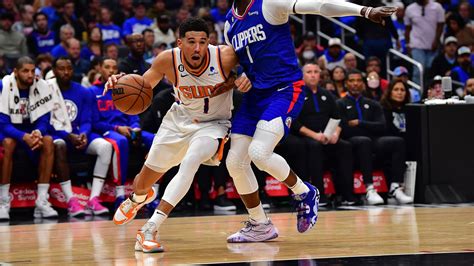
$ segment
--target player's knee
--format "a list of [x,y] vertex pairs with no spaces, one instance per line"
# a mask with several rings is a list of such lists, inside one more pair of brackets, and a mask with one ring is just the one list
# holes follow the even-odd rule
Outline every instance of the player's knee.
[[65,141],[61,139],[62,140],[56,140],[53,142],[54,146],[54,150],[56,155],[59,157],[64,156],[66,154],[67,148]]
[[269,149],[263,142],[257,141],[254,140],[250,145],[248,151],[249,155],[251,159],[259,169],[264,170],[267,168],[267,162],[270,158],[272,154],[272,150]]
[[226,165],[230,175],[234,178],[241,175],[240,174],[245,168],[246,167],[250,165],[248,162],[248,164],[244,161],[244,157],[238,155],[234,150],[230,149],[226,159]]
[[98,149],[98,158],[102,163],[109,164],[111,160],[113,151],[113,147],[112,144],[104,140],[105,141],[100,141]]
[[5,138],[2,142],[2,143],[4,150],[4,155],[7,156],[12,155],[16,147],[17,142],[14,139],[10,138]]

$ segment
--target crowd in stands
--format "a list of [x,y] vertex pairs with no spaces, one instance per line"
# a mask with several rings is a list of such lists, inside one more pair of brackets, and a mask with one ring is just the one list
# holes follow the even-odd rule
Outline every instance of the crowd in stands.
[[[128,116],[115,109],[110,93],[102,96],[104,84],[111,75],[122,72],[142,75],[160,52],[176,46],[178,24],[192,16],[203,17],[210,25],[210,45],[225,44],[223,33],[225,18],[230,6],[227,0],[198,1],[192,0],[173,1],[167,0],[134,1],[130,0],[75,0],[3,0],[0,6],[0,74],[3,95],[13,86],[24,90],[31,86],[40,89],[39,93],[21,92],[4,98],[18,108],[16,115],[0,114],[0,136],[4,152],[0,188],[0,218],[8,218],[9,204],[8,193],[12,170],[12,156],[17,147],[40,151],[30,155],[38,164],[38,197],[35,214],[45,217],[58,215],[46,200],[51,171],[56,172],[68,202],[70,214],[77,215],[87,212],[101,214],[109,212],[97,199],[110,167],[117,186],[117,204],[126,198],[123,186],[127,177],[128,155],[136,147],[149,148],[163,116],[174,101],[172,86],[165,79],[154,89],[154,100],[149,110],[140,116]],[[474,96],[474,38],[473,1],[445,1],[419,0],[415,2],[394,0],[377,1],[355,0],[359,4],[373,6],[389,5],[399,7],[392,19],[386,19],[384,25],[377,25],[365,19],[350,17],[340,19],[358,30],[353,39],[366,59],[362,61],[353,54],[344,50],[340,38],[331,38],[327,44],[318,43],[315,33],[308,31],[303,35],[292,25],[296,53],[304,73],[307,97],[301,116],[293,123],[291,133],[279,146],[278,151],[286,155],[296,172],[322,189],[324,170],[335,170],[333,176],[342,204],[355,204],[352,173],[356,168],[362,172],[369,204],[380,204],[384,202],[372,185],[372,172],[375,167],[389,165],[385,173],[390,184],[389,195],[402,204],[413,200],[404,193],[402,187],[406,156],[404,106],[409,103],[444,97],[441,82],[441,76],[452,76],[453,94],[461,98],[468,94]],[[91,197],[86,209],[80,206],[72,193],[67,158],[68,151],[97,155],[93,176]],[[202,167],[197,181],[201,190],[209,192],[211,184],[205,177],[213,176],[217,197],[214,208],[235,211],[235,206],[224,198],[228,174],[223,163],[219,168]],[[400,62],[387,80],[386,57],[389,48],[394,48],[422,63],[425,69],[426,88],[415,88],[407,83],[409,79],[419,84],[420,76],[417,69]],[[337,134],[329,138],[321,133],[330,119],[342,119]],[[234,98],[236,109],[241,95],[236,92]],[[204,202],[201,208],[210,208],[209,202]],[[53,104],[57,96],[63,104]],[[322,205],[327,202],[326,196],[321,196]],[[70,123],[64,121],[64,115],[69,115]]]

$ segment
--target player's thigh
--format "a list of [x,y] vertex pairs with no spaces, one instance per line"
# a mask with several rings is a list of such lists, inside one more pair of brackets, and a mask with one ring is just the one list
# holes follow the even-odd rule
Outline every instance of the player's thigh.
[[188,142],[164,143],[156,143],[154,142],[148,154],[147,158],[144,165],[158,173],[164,173],[171,168],[177,165],[181,162],[185,155],[188,148]]

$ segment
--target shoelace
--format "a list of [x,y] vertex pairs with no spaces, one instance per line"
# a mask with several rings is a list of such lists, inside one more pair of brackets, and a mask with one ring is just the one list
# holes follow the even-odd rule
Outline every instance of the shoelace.
[[141,230],[145,236],[145,240],[154,240],[154,233],[156,225],[155,223],[151,222],[147,222],[141,229]]
[[252,224],[252,222],[250,221],[244,221],[243,223],[245,227],[240,230],[242,232],[248,232],[252,230],[253,228],[257,226],[258,225]]
[[124,201],[121,206],[122,206],[121,208],[124,212],[128,212],[131,209],[132,205],[133,205],[131,200],[129,199],[128,199]]

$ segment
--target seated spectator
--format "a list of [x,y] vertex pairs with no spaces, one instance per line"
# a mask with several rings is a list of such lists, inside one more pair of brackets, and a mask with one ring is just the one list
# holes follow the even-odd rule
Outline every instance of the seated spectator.
[[153,45],[155,42],[155,37],[153,31],[150,29],[145,29],[142,33],[144,40],[144,45],[145,49],[144,56],[143,56],[145,61],[153,57]]
[[[344,201],[349,204],[354,204],[355,200],[352,192],[353,188],[352,165],[352,155],[351,144],[347,141],[340,139],[341,127],[338,127],[332,136],[327,137],[322,133],[325,129],[330,118],[336,119],[340,119],[334,95],[328,91],[318,86],[320,69],[318,65],[312,64],[308,64],[303,67],[303,70],[307,99],[304,104],[303,108],[297,119],[292,123],[291,130],[293,134],[299,136],[299,140],[305,142],[308,172],[312,183],[321,188],[324,188],[323,177],[324,167],[327,162],[332,161],[336,163],[336,175],[333,175],[333,179],[336,185],[337,192],[342,196]],[[327,202],[325,194],[321,193],[320,204],[324,204]]]
[[90,61],[90,69],[82,79],[81,81],[81,85],[86,88],[88,88],[92,86],[94,82],[98,80],[100,77],[100,73],[99,71],[100,67],[99,62],[100,64],[101,57],[96,57]]
[[4,78],[3,77],[10,74],[11,72],[11,71],[3,55],[3,54],[0,53],[0,78]]
[[472,16],[471,15],[472,10],[471,12],[472,7],[470,3],[467,1],[463,1],[465,2],[461,2],[458,7],[458,12],[464,21],[464,22],[466,25],[467,26],[474,26],[474,21]]
[[173,19],[171,26],[173,28],[178,28],[178,26],[186,20],[191,17],[191,14],[188,8],[182,6],[176,13]]
[[115,43],[109,43],[104,46],[104,57],[111,58],[117,61],[118,61],[119,50],[118,47]]
[[55,33],[57,37],[58,36],[61,28],[62,26],[67,24],[73,27],[74,29],[74,37],[79,40],[82,40],[82,34],[85,30],[83,25],[81,21],[76,17],[75,12],[75,5],[73,1],[66,2],[65,0],[65,2],[61,12],[60,13],[59,19],[53,24],[52,25],[52,29]]
[[224,28],[224,24],[226,20],[226,16],[229,10],[229,5],[227,1],[225,0],[218,0],[216,1],[216,5],[215,7],[211,9],[210,14],[214,22],[219,25],[222,29]]
[[118,26],[113,23],[111,13],[109,8],[104,6],[100,8],[100,17],[99,22],[97,25],[101,30],[103,43],[107,45],[108,44],[113,43],[119,45],[121,44],[122,40],[122,29]]
[[33,31],[34,27],[34,22],[33,17],[34,13],[35,13],[33,8],[31,5],[25,4],[20,7],[20,12],[21,20],[14,23],[12,27],[13,30],[21,33],[25,36],[27,36]]
[[152,8],[148,9],[147,14],[148,17],[153,18],[154,18],[154,24],[156,24],[156,21],[160,16],[165,15],[169,17],[173,16],[172,15],[172,11],[168,10],[166,4],[167,1],[165,0],[155,0]]
[[460,15],[456,13],[451,13],[446,19],[446,23],[447,27],[446,31],[445,36],[452,36],[456,37],[460,46],[468,46],[474,45],[474,26],[467,26],[464,20]]
[[68,24],[64,24],[66,25],[61,26],[59,36],[60,34],[60,43],[54,47],[51,51],[51,55],[55,58],[66,56],[67,56],[67,43],[69,39],[74,38],[75,32],[74,28]]
[[430,73],[429,77],[432,78],[438,75],[444,76],[449,75],[451,70],[457,65],[456,57],[456,53],[458,46],[458,41],[455,37],[452,36],[445,38],[444,43],[443,52],[440,52],[434,59],[432,64]]
[[471,49],[465,46],[463,46],[458,49],[457,54],[457,58],[458,66],[454,67],[451,71],[451,76],[453,80],[453,81],[457,81],[463,84],[465,84],[468,78],[473,77],[474,75],[474,68],[471,61]]
[[145,61],[143,57],[145,52],[145,48],[143,35],[138,33],[139,34],[133,34],[126,37],[126,41],[128,46],[130,50],[129,56],[119,61],[118,71],[128,74],[135,74],[142,75],[150,68],[150,64]]
[[343,67],[339,66],[336,66],[331,72],[331,78],[334,82],[335,86],[335,91],[332,91],[336,97],[337,98],[344,98],[347,92],[347,89],[345,88],[346,72]]
[[93,96],[90,92],[77,83],[72,81],[73,71],[71,59],[60,57],[54,61],[53,68],[55,79],[51,79],[47,81],[51,88],[53,88],[53,100],[55,104],[51,114],[51,123],[52,127],[51,132],[54,140],[55,154],[55,171],[58,177],[68,205],[69,216],[78,216],[86,214],[84,208],[73,194],[70,177],[70,171],[67,158],[68,153],[77,152],[93,155],[97,155],[96,162],[93,175],[94,175],[91,193],[87,206],[87,213],[95,215],[108,214],[108,209],[101,205],[98,198],[102,189],[105,179],[107,175],[112,155],[112,145],[97,134],[91,132],[91,112],[93,101]]
[[357,59],[355,55],[351,53],[346,53],[344,57],[344,69],[348,72],[354,69],[358,69],[357,63]]
[[307,63],[314,63],[314,60],[323,52],[323,48],[319,46],[316,42],[316,37],[314,33],[310,31],[308,31],[305,35],[302,44],[297,48],[296,49],[296,53],[301,63],[301,65],[305,65]]
[[369,205],[383,204],[384,201],[377,192],[374,187],[372,178],[373,170],[373,153],[380,160],[386,161],[390,163],[390,171],[384,171],[390,186],[390,196],[395,198],[399,203],[409,203],[413,200],[404,194],[400,188],[400,184],[403,180],[405,169],[405,144],[403,139],[398,137],[390,137],[384,136],[386,129],[386,123],[382,106],[377,102],[362,96],[363,84],[362,72],[353,71],[348,74],[347,83],[348,95],[337,101],[341,117],[343,138],[348,140],[352,145],[354,157],[359,165],[367,191],[366,196]]
[[464,90],[464,96],[474,96],[474,78],[469,78],[466,82],[466,84]]
[[16,21],[20,20],[20,14],[17,8],[16,4],[14,0],[3,0],[2,3],[0,10],[0,14],[7,13],[8,13],[13,15],[14,21]]
[[56,36],[54,32],[49,29],[48,23],[48,19],[45,13],[39,12],[34,15],[35,28],[28,37],[27,41],[29,52],[33,55],[37,56],[40,54],[51,53],[56,44]]
[[50,25],[54,25],[56,21],[60,18],[60,11],[63,7],[64,5],[64,1],[58,0],[51,0],[49,5],[45,6],[41,6],[40,11],[46,14],[48,19],[48,24]]
[[[396,67],[393,72],[394,77],[401,80],[406,84],[408,84],[408,77],[409,73],[407,69],[403,66],[398,66],[400,67]],[[411,100],[412,103],[416,103],[420,102],[422,97],[421,96],[420,90],[413,88],[409,88]]]
[[117,73],[117,64],[115,60],[106,58],[101,60],[99,70],[102,76],[90,89],[94,96],[97,108],[93,108],[92,131],[103,136],[113,145],[115,151],[112,159],[114,164],[120,165],[114,168],[114,177],[117,184],[116,191],[116,208],[125,200],[124,186],[127,177],[128,169],[129,143],[139,147],[143,144],[148,149],[150,148],[154,138],[154,134],[144,131],[140,128],[139,117],[136,115],[127,115],[116,109],[112,99],[112,90],[109,90],[104,96],[103,93],[105,84],[109,77]]
[[67,51],[67,55],[71,60],[73,64],[74,73],[73,74],[73,81],[80,83],[84,75],[89,71],[90,65],[90,61],[82,59],[80,55],[81,48],[80,43],[77,39],[73,38],[72,38],[67,41],[66,45]]
[[381,104],[384,110],[385,120],[387,124],[386,130],[386,134],[390,136],[397,136],[405,138],[406,128],[406,124],[405,107],[410,101],[410,92],[408,89],[408,85],[400,79],[396,80],[393,80],[390,85],[388,90],[384,94],[381,100]]
[[[381,72],[381,61],[379,58],[375,57],[369,57],[366,63],[366,73],[371,73],[369,72],[375,71],[379,76],[380,78]],[[383,91],[387,90],[388,88],[389,83],[388,80],[381,78],[380,81],[380,86]]]
[[328,43],[328,49],[325,50],[323,55],[319,58],[318,63],[319,67],[320,65],[322,69],[328,69],[329,71],[333,70],[336,66],[339,66],[344,67],[344,59],[345,51],[342,50],[341,41],[339,38],[331,38]]
[[35,63],[30,57],[21,57],[18,61],[12,74],[4,77],[1,84],[0,111],[0,130],[3,137],[2,142],[4,153],[2,172],[0,183],[0,219],[9,219],[10,201],[9,191],[13,162],[13,153],[18,148],[24,149],[38,168],[38,195],[35,204],[34,217],[39,218],[57,217],[58,213],[52,208],[48,200],[48,191],[53,165],[54,155],[53,138],[47,134],[49,123],[50,112],[53,108],[52,96],[48,84],[43,80],[35,78]]
[[47,72],[50,71],[52,66],[53,60],[52,56],[48,54],[41,54],[36,57],[36,67],[37,67],[36,71],[36,75],[41,78],[44,79],[45,79]]
[[80,52],[80,57],[85,60],[89,61],[97,57],[101,57],[102,55],[102,49],[103,45],[102,38],[102,33],[99,27],[93,27],[88,34],[88,36],[87,45],[82,48]]
[[424,91],[424,98],[423,96],[424,101],[434,99],[444,99],[444,92],[442,88],[442,77],[440,76],[435,76],[434,78],[429,85],[427,90]]
[[114,5],[113,8],[113,20],[114,24],[123,27],[123,25],[125,21],[133,16],[133,1],[127,0],[118,0],[118,5]]
[[369,98],[378,102],[381,99],[383,92],[381,88],[381,84],[379,75],[374,71],[368,73],[367,78],[367,87],[364,93],[365,96]]
[[133,34],[141,34],[146,28],[150,28],[153,22],[150,18],[146,17],[146,7],[145,2],[141,1],[136,1],[133,5],[134,17],[127,19],[123,24],[123,30],[122,34],[123,36],[127,36]]
[[328,80],[321,81],[319,86],[330,92],[334,95],[336,94],[336,86],[334,82],[334,81],[327,79]]
[[0,52],[8,59],[15,59],[28,54],[26,38],[22,33],[12,30],[12,26],[15,20],[13,15],[9,13],[0,14],[0,22],[1,26],[0,33]]
[[176,41],[175,33],[173,31],[170,26],[170,19],[168,15],[162,15],[158,17],[156,21],[156,25],[153,25],[152,29],[153,29],[155,36],[155,41],[158,42],[162,42],[167,44],[167,48],[172,48]]
[[155,43],[152,48],[152,57],[147,60],[146,62],[151,65],[154,59],[162,52],[166,50],[167,46],[165,43]]

